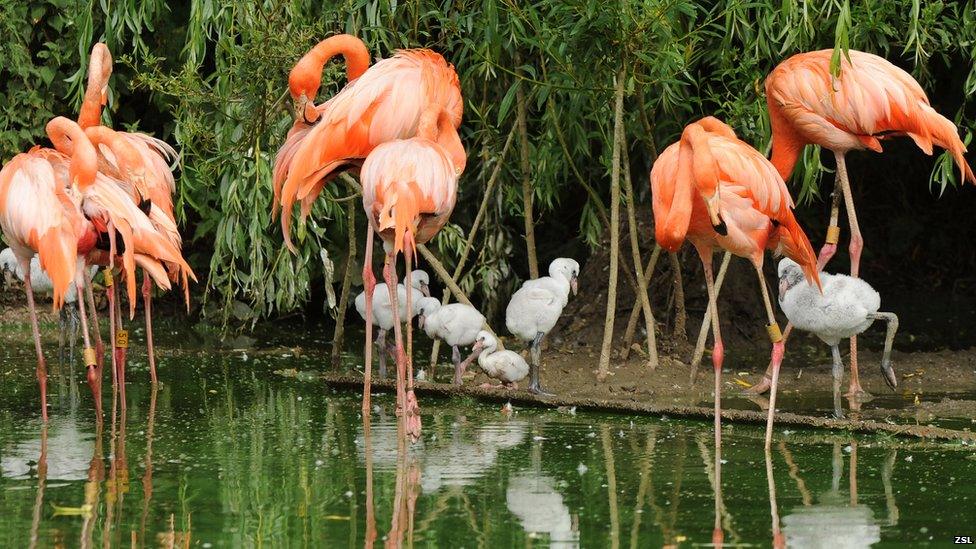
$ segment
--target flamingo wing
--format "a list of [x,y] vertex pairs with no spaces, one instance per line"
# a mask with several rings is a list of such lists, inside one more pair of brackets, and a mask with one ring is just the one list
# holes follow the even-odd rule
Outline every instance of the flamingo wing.
[[70,200],[65,191],[65,181],[59,179],[54,166],[36,151],[19,154],[0,170],[0,224],[6,240],[20,259],[30,258],[36,250],[42,268],[52,279],[55,307],[59,308],[63,304],[65,295],[74,279],[76,269],[78,237],[83,221],[76,205]]

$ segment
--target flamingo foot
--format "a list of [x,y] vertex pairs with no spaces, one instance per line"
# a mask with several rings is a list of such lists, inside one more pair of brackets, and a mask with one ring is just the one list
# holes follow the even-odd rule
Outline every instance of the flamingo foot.
[[406,404],[405,425],[407,434],[410,436],[411,441],[415,442],[420,439],[422,424],[419,403],[413,390],[408,390],[406,397]]
[[873,396],[869,393],[863,390],[859,383],[854,384],[852,383],[848,391],[849,392],[844,393],[844,396],[850,399],[855,399],[861,402],[866,402],[872,400]]
[[752,396],[756,396],[761,395],[766,393],[770,390],[771,384],[771,378],[765,375],[764,375],[761,381],[753,386],[743,390],[743,394]]

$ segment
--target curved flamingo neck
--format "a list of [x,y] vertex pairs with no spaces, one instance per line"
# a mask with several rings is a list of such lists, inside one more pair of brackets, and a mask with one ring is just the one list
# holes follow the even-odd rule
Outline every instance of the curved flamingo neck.
[[84,129],[85,134],[94,147],[102,144],[108,147],[116,157],[118,161],[118,167],[123,170],[135,170],[141,163],[141,157],[136,148],[125,139],[117,132],[105,126],[98,125],[89,127]]
[[448,152],[457,174],[463,173],[466,166],[466,152],[455,128],[450,114],[438,105],[431,105],[426,108],[419,120],[416,135],[421,138],[428,139],[438,143]]
[[770,160],[784,181],[788,181],[803,149],[807,143],[794,128],[788,119],[772,101],[767,101],[772,133],[772,151]]
[[64,117],[56,117],[47,124],[46,131],[56,150],[71,157],[69,171],[72,181],[82,188],[89,186],[94,182],[97,171],[97,154],[94,146],[79,125],[73,121]]
[[326,63],[337,55],[342,55],[346,64],[347,79],[351,81],[362,75],[369,67],[370,56],[365,44],[357,37],[346,34],[340,34],[328,38],[320,42],[301,58],[292,70],[289,76],[289,85],[292,96],[296,99],[304,92],[308,100],[314,100],[320,86],[322,72]]
[[88,78],[83,102],[79,112],[78,123],[83,129],[100,124],[102,109],[107,101],[107,91],[108,83],[112,73],[113,65],[112,55],[104,43],[96,43],[91,52],[88,73]]

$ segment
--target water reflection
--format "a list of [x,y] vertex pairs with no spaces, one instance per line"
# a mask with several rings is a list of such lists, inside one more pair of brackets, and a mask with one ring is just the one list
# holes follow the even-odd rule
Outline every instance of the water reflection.
[[[817,498],[817,503],[806,503],[802,506],[794,509],[783,520],[787,541],[792,546],[833,548],[838,547],[867,547],[881,540],[881,529],[870,506],[858,504],[858,442],[852,439],[846,447],[842,447],[842,443],[835,441],[832,448],[831,467],[831,488]],[[844,495],[840,489],[843,473],[845,448],[849,455],[848,495]],[[890,472],[882,477],[886,486],[886,502],[890,501],[897,518],[897,508],[894,504],[893,494],[888,498],[891,478],[890,465],[886,465]]]
[[[242,376],[233,360],[185,369],[183,378],[170,378],[157,390],[130,384],[127,407],[109,403],[103,428],[78,418],[90,417],[90,409],[53,413],[48,427],[14,421],[15,410],[0,409],[0,546],[292,546],[368,547],[441,546],[631,547],[705,545],[861,546],[881,541],[917,542],[966,528],[965,517],[935,516],[943,506],[945,475],[920,474],[933,459],[958,478],[972,478],[976,465],[962,448],[809,433],[786,436],[768,455],[762,451],[761,429],[728,426],[722,451],[716,453],[708,425],[583,413],[573,416],[552,411],[521,409],[506,417],[494,406],[430,402],[424,439],[411,445],[392,414],[361,418],[356,397],[332,393],[322,386]],[[959,497],[976,498],[976,487],[960,484],[952,487]],[[911,528],[899,524],[899,505],[912,509]],[[378,397],[376,405],[391,407],[391,397]]]

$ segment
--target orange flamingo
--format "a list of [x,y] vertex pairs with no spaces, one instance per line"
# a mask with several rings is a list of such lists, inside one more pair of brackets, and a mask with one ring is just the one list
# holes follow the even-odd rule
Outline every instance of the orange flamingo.
[[[102,110],[107,101],[107,90],[113,67],[113,58],[105,43],[96,43],[91,52],[85,96],[79,114],[78,123],[93,141],[108,148],[99,146],[99,170],[117,181],[136,203],[142,205],[154,225],[178,248],[182,248],[182,239],[176,226],[172,195],[175,191],[175,180],[170,164],[178,159],[176,151],[162,140],[137,132],[115,132],[100,125]],[[143,277],[142,293],[146,320],[148,357],[152,384],[157,382],[151,314],[152,279],[159,279],[151,274]],[[189,278],[195,279],[192,272],[184,270],[175,264],[165,264],[172,282],[181,281],[184,291],[184,298],[189,308]],[[113,349],[113,363],[119,363],[124,371],[125,347]],[[148,257],[139,257],[140,266],[151,261]],[[110,301],[114,301],[114,285],[109,292]],[[158,274],[159,264],[149,266]],[[110,317],[112,325],[116,322],[115,317]],[[169,288],[168,284],[160,287]]]
[[[369,221],[363,275],[366,297],[365,387],[363,401],[363,416],[369,415],[372,339],[372,299],[376,282],[372,269],[372,252],[374,233],[379,233],[386,250],[384,273],[393,310],[398,312],[397,292],[396,255],[403,252],[406,264],[406,286],[411,287],[411,273],[417,245],[429,241],[447,221],[455,205],[458,175],[464,168],[464,156],[458,160],[456,150],[464,151],[454,125],[454,118],[451,112],[435,104],[426,109],[419,122],[416,137],[388,142],[376,147],[366,159],[362,168],[363,204]],[[412,325],[407,323],[407,352],[404,352],[400,323],[394,323],[397,369],[397,412],[405,417],[406,431],[414,440],[419,437],[421,426],[418,403],[413,391],[412,352]],[[412,292],[407,292],[407,309],[412,310]]]
[[[427,49],[401,50],[360,73],[365,66],[362,57],[365,50],[345,39],[343,45],[311,51],[295,66],[289,80],[290,92],[304,121],[296,121],[289,139],[279,151],[275,169],[273,213],[281,207],[281,225],[286,245],[294,251],[290,230],[292,210],[296,201],[301,201],[301,220],[306,218],[314,202],[326,183],[344,171],[358,168],[369,153],[378,145],[393,140],[416,136],[421,115],[429,106],[436,106],[446,111],[454,129],[460,126],[463,105],[458,77],[453,67],[439,54]],[[326,59],[337,51],[346,55],[350,75],[358,75],[335,96],[317,108],[310,102],[319,90],[321,68]],[[465,152],[458,139],[447,138],[443,132],[438,138],[451,156],[456,169],[463,169]],[[302,125],[314,123],[307,131]]]
[[651,173],[655,236],[658,243],[670,251],[676,251],[687,238],[697,249],[703,265],[709,298],[714,344],[712,357],[715,377],[715,443],[718,450],[721,445],[721,389],[720,378],[725,351],[720,332],[712,268],[712,255],[716,247],[749,259],[755,267],[769,323],[767,327],[772,345],[773,378],[765,446],[770,444],[779,368],[785,349],[762,272],[765,249],[784,254],[802,266],[808,279],[819,283],[813,249],[792,212],[793,203],[783,180],[769,161],[751,146],[738,139],[732,129],[716,118],[708,117],[685,127],[679,142],[668,147],[654,163]]
[[335,56],[340,55],[345,59],[347,82],[353,82],[369,68],[369,53],[364,43],[357,37],[346,34],[339,34],[328,38],[320,42],[298,61],[289,74],[289,92],[293,102],[294,122],[276,156],[273,171],[273,213],[277,213],[281,191],[290,169],[292,160],[312,127],[320,118],[326,108],[327,102],[317,106],[314,102],[320,88],[322,69]]
[[[72,187],[91,184],[96,177],[97,165],[93,146],[86,139],[80,139],[71,157],[50,149],[35,147],[28,152],[17,155],[0,170],[0,228],[22,266],[37,360],[37,376],[40,389],[42,418],[47,422],[46,393],[46,365],[42,350],[30,277],[30,259],[37,253],[41,265],[52,280],[55,309],[63,305],[65,292],[73,283],[77,291],[85,349],[84,353],[89,382],[96,397],[96,407],[100,401],[96,387],[94,353],[90,343],[82,293],[83,264],[77,256],[86,252],[94,243],[94,229],[82,214],[77,195],[72,192]],[[64,127],[67,119],[60,118],[51,121],[46,129],[52,140],[68,131]]]
[[[765,86],[772,133],[772,162],[784,180],[789,178],[805,144],[816,144],[833,151],[836,160],[837,174],[827,237],[817,262],[821,269],[835,253],[840,233],[838,222],[839,199],[843,196],[851,232],[849,247],[852,276],[857,277],[863,244],[846,169],[845,155],[848,151],[868,149],[882,152],[881,140],[895,136],[907,135],[927,154],[932,155],[934,145],[949,150],[960,170],[962,179],[976,183],[976,177],[963,156],[966,150],[953,123],[934,110],[921,86],[906,72],[879,56],[854,50],[842,55],[838,77],[831,74],[830,61],[834,50],[821,50],[794,55],[778,65],[766,79]],[[857,375],[856,338],[851,338],[851,381],[849,395],[856,396],[864,394]],[[770,385],[771,365],[764,379],[751,392],[764,392]]]

